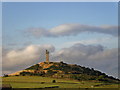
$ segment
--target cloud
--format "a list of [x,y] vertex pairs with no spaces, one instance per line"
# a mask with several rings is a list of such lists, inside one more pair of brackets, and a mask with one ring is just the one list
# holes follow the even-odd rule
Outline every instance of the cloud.
[[100,44],[101,43],[102,44],[108,42],[114,38],[109,37],[111,38],[106,37],[108,38],[104,37],[102,38],[98,38],[86,40],[81,40],[77,41],[69,42],[64,43],[63,46],[65,46],[77,44],[83,44],[87,45],[92,44]]
[[47,30],[43,28],[30,28],[25,31],[26,32],[34,36],[39,38],[40,37],[47,37],[51,36],[51,33]]
[[27,34],[30,35],[37,37],[53,37],[68,36],[72,36],[80,34],[85,32],[96,33],[109,34],[107,35],[117,36],[118,34],[118,27],[116,26],[108,26],[110,25],[102,26],[92,26],[88,25],[76,24],[63,24],[58,26],[57,26],[48,30],[43,28],[30,28],[26,30]]
[[94,68],[102,71],[103,72],[104,72],[110,75],[114,75],[114,76],[118,77],[118,50],[116,49],[110,49],[106,50],[103,46],[99,45],[96,46],[90,45],[76,44],[68,48],[64,48],[53,54],[54,55],[53,58],[54,61],[61,60],[63,60],[65,62],[75,64],[79,64],[83,66]]
[[53,52],[55,50],[54,46],[50,45],[30,45],[26,47],[18,50],[11,50],[6,53],[5,54],[3,50],[3,65],[2,63],[3,67],[3,71],[4,71],[3,73],[7,71],[7,72],[11,71],[15,71],[23,69],[27,67],[28,66],[35,64],[44,60],[45,58],[45,51],[46,49],[50,51],[51,52]]
[[11,72],[13,72],[24,69],[29,66],[30,66],[39,62],[43,62],[45,59],[45,50],[47,49],[51,52],[50,59],[52,61],[61,61],[61,60],[67,63],[82,65],[82,66],[94,68],[106,73],[110,75],[112,75],[118,77],[118,50],[115,48],[111,49],[107,49],[100,45],[86,45],[82,44],[78,43],[80,44],[74,44],[73,46],[66,48],[62,48],[61,50],[57,51],[55,51],[55,47],[51,45],[30,45],[24,48],[16,50],[10,50],[4,53],[3,54],[3,69],[4,73]]
[[82,60],[86,61],[89,56],[94,55],[99,52],[102,52],[104,49],[104,47],[100,45],[95,46],[91,45],[77,44],[74,45],[68,48],[64,48],[60,50],[54,54],[54,57],[62,57],[60,58],[68,62],[75,63],[77,63],[73,61],[75,61],[79,62],[80,61],[84,61]]

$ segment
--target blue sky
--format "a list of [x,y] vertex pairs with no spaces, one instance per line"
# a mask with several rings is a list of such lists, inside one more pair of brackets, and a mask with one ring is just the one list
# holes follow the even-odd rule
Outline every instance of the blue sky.
[[[48,29],[50,29],[59,25],[69,23],[73,24],[75,23],[91,25],[97,26],[106,25],[117,25],[117,19],[118,21],[117,12],[117,3],[104,2],[104,3],[100,2],[82,3],[54,3],[56,2],[38,3],[27,3],[23,2],[19,3],[15,3],[9,2],[11,3],[3,3],[3,38],[5,35],[5,40],[6,42],[2,44],[4,44],[17,43],[21,45],[26,42],[31,42],[37,44],[42,44],[39,42],[50,43],[55,43],[55,45],[66,42],[67,41],[69,42],[71,39],[76,40],[80,40],[92,38],[97,38],[106,37],[106,35],[102,35],[98,34],[97,33],[93,35],[93,34],[86,35],[86,34],[77,35],[76,37],[70,37],[72,36],[60,38],[54,39],[56,38],[39,38],[41,39],[31,38],[29,39],[23,36],[24,32],[24,30],[33,27],[40,27]],[[57,40],[59,40],[59,42],[53,42]]]
[[[54,2],[25,2],[20,2],[16,3],[10,2],[3,2],[2,7],[2,12],[3,44],[4,49],[3,52],[3,61],[4,71],[7,73],[16,72],[14,71],[20,70],[27,67],[25,66],[27,66],[40,62],[40,58],[44,56],[43,55],[44,50],[42,49],[50,49],[52,53],[54,58],[59,56],[63,54],[65,57],[63,55],[63,59],[67,62],[72,63],[74,58],[74,63],[91,67],[95,67],[97,69],[107,73],[110,75],[118,76],[117,73],[117,63],[118,57],[117,59],[118,38],[117,34],[118,32],[117,28],[118,22],[118,3],[116,2],[78,2],[75,3],[71,2],[58,2],[60,3]],[[42,61],[46,58],[42,58],[41,61]],[[67,58],[66,57],[66,56],[71,56]],[[30,63],[25,63],[27,61]],[[71,53],[71,49],[73,53]],[[60,60],[59,57],[58,60]],[[5,49],[5,54],[4,52]],[[27,57],[30,56],[32,57]],[[18,65],[17,67],[15,66]]]

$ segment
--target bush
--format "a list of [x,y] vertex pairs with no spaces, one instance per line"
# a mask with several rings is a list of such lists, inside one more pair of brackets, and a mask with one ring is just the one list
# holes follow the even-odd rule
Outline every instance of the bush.
[[53,80],[52,83],[56,83],[56,80]]
[[5,73],[3,77],[8,77],[7,73],[6,75]]
[[16,75],[14,76],[18,76],[20,75]]
[[104,79],[104,75],[100,75],[97,79],[97,80],[102,81],[104,81],[105,77]]
[[61,64],[64,64],[63,61],[60,61]]
[[27,70],[38,70],[42,67],[39,66],[39,64],[35,64],[37,65],[34,65],[26,69]]
[[24,76],[28,75],[32,75],[32,73],[28,72],[21,72],[20,75]]
[[51,75],[55,74],[52,70],[48,70],[47,72],[47,76],[51,76]]

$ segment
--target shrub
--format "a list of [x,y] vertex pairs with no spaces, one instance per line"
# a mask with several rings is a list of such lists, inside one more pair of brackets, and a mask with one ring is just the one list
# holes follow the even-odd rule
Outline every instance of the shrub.
[[28,72],[21,72],[20,75],[24,76],[28,75],[32,75],[32,73]]
[[53,80],[52,83],[56,83],[56,80]]
[[100,75],[97,79],[97,80],[102,81],[104,81],[104,75]]
[[3,77],[8,77],[7,73],[6,75],[5,73]]
[[60,61],[61,64],[63,64],[63,61]]
[[14,76],[18,76],[20,75],[16,75]]
[[48,70],[47,73],[48,76],[55,74],[52,70]]
[[40,64],[35,64],[37,65],[34,65],[26,69],[27,70],[39,70],[39,68],[42,68],[38,65]]

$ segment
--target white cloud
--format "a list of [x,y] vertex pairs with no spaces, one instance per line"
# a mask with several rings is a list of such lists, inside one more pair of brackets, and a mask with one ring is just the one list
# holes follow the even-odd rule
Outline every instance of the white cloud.
[[26,68],[26,66],[32,65],[42,61],[45,59],[45,51],[46,49],[50,51],[51,52],[53,52],[55,50],[54,46],[50,45],[30,45],[22,49],[16,50],[11,50],[6,53],[5,54],[3,50],[3,53],[6,55],[3,55],[3,71],[7,71],[7,73],[10,69],[10,71],[14,70],[13,71],[22,69]]
[[28,35],[30,34],[38,38],[41,37],[47,37],[51,36],[50,32],[47,30],[43,28],[29,28],[29,29],[25,31]]
[[31,28],[27,30],[27,34],[30,35],[32,35],[36,37],[52,37],[67,36],[72,36],[80,34],[84,32],[96,33],[100,33],[107,34],[114,36],[117,36],[118,32],[118,27],[116,26],[108,26],[110,25],[102,26],[92,26],[88,25],[76,24],[64,24],[57,26],[49,30],[48,30],[41,28]]

